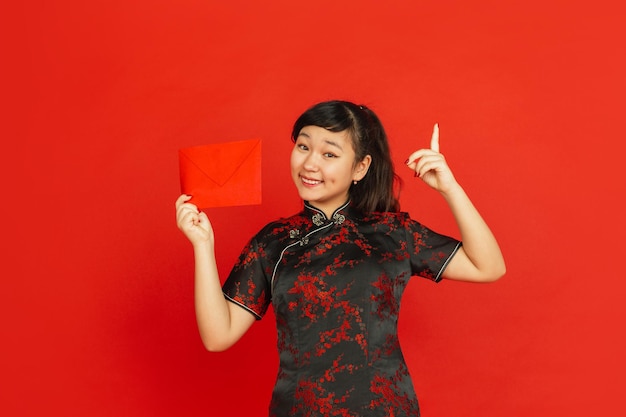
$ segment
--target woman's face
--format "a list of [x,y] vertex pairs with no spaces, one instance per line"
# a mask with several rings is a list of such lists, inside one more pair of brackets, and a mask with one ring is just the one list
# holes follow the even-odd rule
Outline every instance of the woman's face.
[[348,131],[332,132],[317,126],[306,126],[300,131],[291,155],[291,169],[292,177],[301,198],[308,201],[317,208],[321,210],[329,217],[340,206],[348,200],[349,188],[354,180],[358,181],[364,177],[370,164],[371,158],[368,154],[363,160],[355,164],[355,153]]

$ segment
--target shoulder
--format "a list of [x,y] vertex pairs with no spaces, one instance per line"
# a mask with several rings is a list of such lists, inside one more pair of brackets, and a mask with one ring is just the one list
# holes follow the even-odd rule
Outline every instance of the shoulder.
[[373,231],[378,233],[382,232],[387,234],[392,233],[404,232],[415,228],[419,223],[413,220],[407,212],[372,212],[363,215],[358,222],[361,227],[369,228]]
[[405,212],[372,212],[366,214],[362,216],[362,222],[368,224],[386,224],[391,225],[402,226],[411,223],[415,223],[411,218],[409,214]]
[[288,217],[283,217],[270,222],[261,228],[253,238],[255,240],[261,241],[274,240],[281,240],[284,238],[289,238],[290,231],[302,228],[307,223],[307,219],[301,212]]
[[259,260],[263,262],[268,262],[274,260],[280,253],[282,249],[289,241],[293,240],[293,236],[292,230],[297,230],[297,226],[303,217],[300,215],[296,215],[278,219],[268,223],[264,226],[254,235],[250,238],[240,254],[239,266],[235,265],[235,269],[241,266],[245,266],[251,264],[251,260]]

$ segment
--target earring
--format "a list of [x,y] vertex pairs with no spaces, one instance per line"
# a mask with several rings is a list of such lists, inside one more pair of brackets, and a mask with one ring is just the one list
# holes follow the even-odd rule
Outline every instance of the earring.
[[358,181],[357,180],[353,180],[353,184],[356,185]]

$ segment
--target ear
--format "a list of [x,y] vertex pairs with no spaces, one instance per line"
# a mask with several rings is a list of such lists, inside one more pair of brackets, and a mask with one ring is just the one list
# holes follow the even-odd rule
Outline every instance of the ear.
[[361,161],[357,162],[353,171],[353,181],[359,181],[364,178],[368,171],[371,164],[372,159],[370,155],[366,155]]

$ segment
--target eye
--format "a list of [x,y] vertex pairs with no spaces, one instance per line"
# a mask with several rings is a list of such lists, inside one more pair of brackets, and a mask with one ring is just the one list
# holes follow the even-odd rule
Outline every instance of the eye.
[[325,155],[324,156],[328,158],[335,158],[338,156],[336,155],[331,152],[327,152],[323,154]]
[[299,143],[297,143],[296,146],[299,149],[304,151],[308,150],[308,147],[306,145]]

